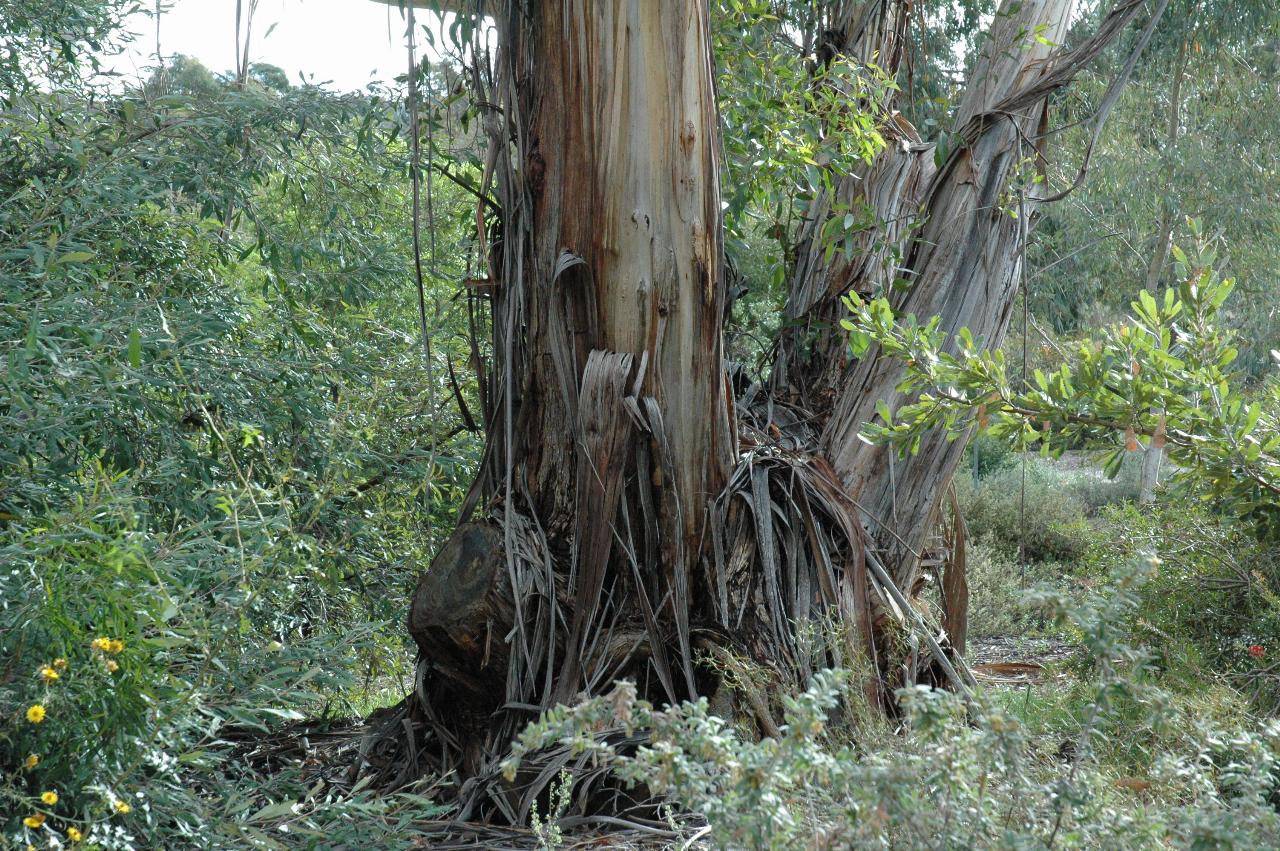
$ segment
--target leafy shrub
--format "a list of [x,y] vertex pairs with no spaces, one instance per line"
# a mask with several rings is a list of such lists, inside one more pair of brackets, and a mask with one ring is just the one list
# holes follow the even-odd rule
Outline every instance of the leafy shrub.
[[1010,443],[979,431],[970,440],[966,446],[960,469],[968,473],[974,482],[984,479],[993,474],[1015,466],[1018,461],[1018,455]]
[[[417,304],[408,300],[403,147],[397,110],[376,95],[340,96],[312,87],[229,86],[205,72],[198,87],[159,75],[142,89],[110,90],[94,84],[84,46],[106,44],[118,16],[134,5],[111,1],[23,3],[4,18],[1,70],[5,118],[0,127],[0,460],[0,847],[82,840],[100,848],[272,846],[283,829],[319,848],[342,832],[368,837],[358,818],[397,819],[436,811],[419,801],[352,796],[294,771],[268,777],[247,773],[231,759],[229,740],[276,730],[288,722],[364,708],[408,667],[400,625],[413,581],[453,510],[476,453],[443,392],[444,367],[426,362],[417,333]],[[441,245],[450,245],[451,190],[437,188]],[[429,320],[440,360],[449,351],[444,314]],[[19,78],[47,59],[56,67],[22,84]]]
[[1047,623],[1042,613],[1028,600],[1027,589],[1039,584],[1052,584],[1062,588],[1074,572],[1074,567],[1056,562],[1033,562],[1023,567],[1006,547],[994,544],[989,536],[969,542],[967,553],[967,575],[970,594],[969,622],[971,636],[979,638],[991,636],[1021,636],[1034,633],[1044,628]]
[[957,478],[957,491],[966,522],[974,538],[988,537],[992,545],[1015,556],[1024,545],[1027,561],[1074,561],[1084,555],[1089,539],[1086,504],[1069,487],[1077,477],[1037,459],[1027,463],[1025,501],[1023,497],[1023,470],[1021,465],[1005,468],[975,483],[966,477]]
[[[0,579],[0,595],[8,602],[0,614],[0,647],[6,672],[0,690],[0,765],[22,767],[0,785],[10,814],[49,816],[41,831],[75,831],[101,839],[151,836],[158,824],[174,836],[197,835],[206,828],[189,786],[218,761],[218,737],[227,729],[257,730],[323,710],[320,695],[350,689],[358,653],[376,651],[383,643],[375,624],[345,631],[317,630],[308,634],[279,630],[280,612],[294,608],[297,592],[257,575],[272,522],[257,527],[228,520],[218,528],[161,534],[139,527],[139,502],[128,493],[128,478],[102,476],[81,505],[8,527],[0,545],[0,559],[10,568]],[[57,806],[40,806],[36,796],[49,789],[58,792]],[[277,557],[269,563],[279,571],[288,563]]]
[[1213,670],[1253,700],[1256,709],[1272,715],[1280,708],[1280,676],[1272,668],[1277,653],[1276,636],[1280,636],[1280,549],[1268,539],[1258,540],[1250,525],[1207,511],[1199,500],[1179,500],[1155,506],[1113,508],[1104,513],[1104,532],[1088,557],[1091,572],[1106,573],[1138,550],[1156,551],[1162,560],[1158,579],[1144,596],[1140,617],[1152,645],[1160,649],[1159,661],[1166,668],[1180,673]]
[[[1111,478],[1102,471],[1099,457],[1093,453],[1081,453],[1074,458],[1076,464],[1065,484],[1072,494],[1085,505],[1088,515],[1093,519],[1104,507],[1137,501],[1139,492],[1144,455],[1142,451],[1122,453],[1118,470]],[[1063,461],[1072,457],[1064,456]]]
[[854,292],[844,298],[854,318],[843,321],[855,353],[866,352],[874,340],[881,353],[903,360],[907,373],[898,390],[918,394],[918,400],[894,412],[881,407],[881,421],[865,424],[863,437],[896,445],[899,452],[912,452],[927,431],[942,428],[950,438],[967,437],[974,424],[1020,446],[1034,446],[1051,455],[1082,446],[1106,452],[1104,470],[1113,475],[1144,444],[1163,449],[1177,470],[1177,478],[1267,536],[1280,536],[1280,481],[1280,398],[1273,384],[1250,396],[1235,386],[1236,335],[1222,309],[1235,285],[1215,272],[1216,253],[1193,220],[1187,222],[1196,242],[1191,253],[1172,247],[1179,283],[1160,299],[1142,290],[1128,320],[1101,329],[1092,342],[1082,345],[1051,375],[1036,369],[1033,382],[1016,389],[1002,351],[989,351],[964,327],[954,334],[955,353],[947,350],[937,316],[923,324],[910,314],[898,323],[886,297],[866,303]]
[[[1052,616],[1077,630],[1092,663],[1087,699],[1064,762],[1036,759],[1026,727],[993,696],[979,694],[969,703],[957,695],[920,686],[897,692],[911,732],[908,740],[882,752],[856,750],[831,739],[826,719],[844,695],[841,672],[818,673],[805,693],[788,699],[782,738],[751,741],[710,713],[705,699],[660,711],[635,697],[634,687],[623,683],[611,694],[547,712],[521,735],[508,770],[513,774],[522,758],[541,747],[568,742],[631,784],[639,784],[708,819],[714,846],[788,849],[817,847],[1188,848],[1263,847],[1280,827],[1280,813],[1270,804],[1280,763],[1280,725],[1265,725],[1255,731],[1194,737],[1184,752],[1166,755],[1152,779],[1117,783],[1104,762],[1113,713],[1125,701],[1160,711],[1145,675],[1145,651],[1133,643],[1131,629],[1149,570],[1123,570],[1111,586],[1075,602],[1052,592],[1040,596]],[[631,752],[613,747],[608,731],[629,732],[648,729],[647,742]],[[1167,796],[1153,806],[1133,807],[1128,788],[1153,788],[1163,782]]]

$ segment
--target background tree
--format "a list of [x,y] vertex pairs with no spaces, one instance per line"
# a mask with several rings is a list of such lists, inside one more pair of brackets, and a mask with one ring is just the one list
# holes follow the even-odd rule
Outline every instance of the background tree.
[[[1031,250],[1030,308],[1052,334],[1069,334],[1123,316],[1139,287],[1162,289],[1174,283],[1169,245],[1194,241],[1185,220],[1195,217],[1208,234],[1217,235],[1221,272],[1238,280],[1242,295],[1227,307],[1229,320],[1241,329],[1241,366],[1251,378],[1258,378],[1270,365],[1267,341],[1275,337],[1273,301],[1276,241],[1275,152],[1255,142],[1253,133],[1273,134],[1277,37],[1280,25],[1273,3],[1179,0],[1120,100],[1091,161],[1088,181],[1074,194],[1047,211]],[[1086,118],[1107,78],[1089,71],[1062,104],[1067,115]],[[1054,137],[1052,150],[1066,152],[1082,144],[1083,126]],[[1075,168],[1072,157],[1052,156],[1051,175]]]
[[[1171,284],[1170,245],[1194,239],[1184,222],[1192,216],[1220,237],[1218,261],[1226,274],[1236,275],[1250,297],[1232,300],[1227,316],[1243,330],[1241,367],[1255,379],[1270,365],[1269,344],[1275,333],[1272,277],[1276,266],[1275,239],[1274,156],[1251,141],[1256,130],[1265,129],[1275,111],[1258,105],[1275,102],[1273,45],[1280,22],[1271,4],[1225,0],[1181,0],[1172,5],[1171,24],[1156,35],[1150,55],[1118,103],[1108,134],[1095,151],[1087,185],[1049,212],[1031,252],[1031,311],[1046,320],[1050,333],[1068,333],[1122,316],[1138,286],[1154,293]],[[1101,80],[1088,76],[1065,107],[1067,113],[1089,114]],[[1151,501],[1162,454],[1158,449],[1145,453],[1140,499]],[[1064,150],[1081,143],[1077,131],[1060,140]],[[1054,157],[1055,169],[1067,164],[1066,159]]]

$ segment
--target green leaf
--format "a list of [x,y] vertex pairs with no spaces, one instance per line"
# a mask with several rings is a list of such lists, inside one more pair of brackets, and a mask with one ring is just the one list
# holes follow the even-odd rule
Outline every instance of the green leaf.
[[854,358],[860,358],[866,353],[870,346],[871,340],[870,335],[860,330],[851,330],[849,334],[849,345],[851,353]]
[[130,331],[128,343],[128,359],[130,366],[136,369],[141,367],[142,344],[139,330],[135,328]]
[[1137,311],[1144,318],[1153,325],[1158,324],[1159,320],[1159,311],[1154,297],[1148,292],[1144,290],[1139,293],[1139,302],[1135,307]]
[[1117,449],[1104,456],[1103,463],[1103,472],[1107,479],[1115,479],[1119,474],[1122,467],[1124,456],[1124,449]]
[[296,801],[286,800],[265,806],[249,817],[248,822],[256,823],[289,817],[295,813],[295,809],[298,805]]
[[1261,404],[1255,402],[1248,408],[1242,430],[1242,434],[1246,435],[1253,431],[1259,420],[1262,412]]

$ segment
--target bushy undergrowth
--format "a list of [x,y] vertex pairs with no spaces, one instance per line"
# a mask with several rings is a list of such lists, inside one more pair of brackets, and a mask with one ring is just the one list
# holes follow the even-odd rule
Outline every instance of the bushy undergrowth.
[[1090,552],[1105,535],[1103,515],[1109,507],[1131,503],[1136,497],[1141,463],[1140,452],[1126,461],[1116,479],[1108,479],[1097,470],[1095,460],[1084,454],[1056,460],[1018,454],[1001,441],[980,434],[968,451],[967,463],[955,479],[956,492],[969,533],[966,554],[970,600],[970,634],[977,638],[1021,636],[1045,631],[1047,621],[1025,602],[1026,590],[1043,583],[1065,590],[1096,581],[1098,573],[1086,567]]
[[[0,847],[81,843],[98,848],[331,846],[398,819],[397,812],[434,813],[409,799],[353,798],[295,775],[255,776],[231,760],[229,740],[280,728],[290,721],[366,711],[410,664],[400,626],[413,581],[451,515],[475,452],[445,392],[443,364],[424,360],[409,286],[403,144],[394,142],[402,116],[380,97],[223,81],[186,61],[137,88],[108,88],[92,76],[91,50],[133,4],[111,1],[46,4],[24,2],[0,13],[5,59],[0,146],[0,577]],[[436,191],[442,246],[448,241],[449,190]],[[447,339],[448,316],[429,316],[432,332]]]
[[1136,495],[1136,464],[1130,466],[1115,480],[1105,479],[1085,458],[1078,469],[1069,468],[1062,462],[1030,458],[1024,463],[1013,454],[1008,461],[976,480],[964,473],[956,478],[956,485],[966,522],[975,538],[988,537],[993,546],[1005,552],[1016,553],[1024,547],[1026,560],[1032,562],[1077,561],[1085,555],[1093,531],[1089,520],[1104,506],[1133,499]]
[[[551,711],[522,735],[512,764],[542,746],[568,741],[614,770],[624,782],[641,785],[708,819],[714,846],[730,848],[1268,848],[1280,826],[1280,725],[1274,722],[1231,732],[1187,730],[1147,764],[1148,772],[1140,777],[1118,775],[1109,740],[1137,724],[1149,729],[1167,722],[1167,703],[1150,677],[1146,651],[1135,642],[1135,615],[1143,603],[1142,588],[1155,562],[1144,569],[1124,569],[1110,587],[1074,601],[1051,592],[1040,597],[1048,616],[1077,631],[1090,663],[1079,714],[1057,753],[1041,753],[1027,723],[998,691],[969,699],[920,686],[898,692],[909,734],[888,747],[868,748],[866,738],[855,748],[829,726],[828,718],[842,701],[854,700],[839,671],[820,673],[806,692],[788,700],[782,739],[757,741],[710,714],[705,700],[662,711],[636,699],[634,689],[624,683],[611,695]],[[613,748],[601,730],[649,730],[647,743],[630,752]]]
[[1151,646],[1159,648],[1158,661],[1165,670],[1189,684],[1211,678],[1231,685],[1250,700],[1255,711],[1274,717],[1280,710],[1280,672],[1276,668],[1280,636],[1280,548],[1269,539],[1260,540],[1246,523],[1207,510],[1199,500],[1179,499],[1158,506],[1112,508],[1104,514],[1103,534],[1091,551],[1088,570],[1103,576],[1135,551],[1150,550],[1160,555],[1159,581],[1151,584],[1140,611],[1142,628]]
[[967,573],[970,595],[970,634],[976,638],[1023,636],[1041,631],[1047,625],[1043,615],[1027,602],[1026,589],[1041,583],[1050,583],[1060,586],[1069,581],[1072,567],[1057,562],[1020,564],[1016,554],[994,543],[988,535],[967,544]]
[[[378,652],[388,641],[376,623],[352,623],[347,630],[299,630],[291,620],[301,601],[296,589],[312,583],[303,566],[279,555],[256,523],[181,529],[166,533],[147,528],[126,476],[103,477],[87,484],[83,501],[9,529],[0,546],[0,558],[9,568],[0,580],[6,682],[0,688],[0,713],[9,720],[0,736],[0,763],[16,768],[0,786],[10,817],[47,818],[35,831],[90,835],[101,847],[147,846],[157,831],[197,844],[221,804],[215,780],[222,736],[230,729],[262,730],[324,710],[321,695],[349,691],[359,652]],[[263,569],[296,573],[268,582]],[[39,793],[56,791],[57,802],[39,802]]]

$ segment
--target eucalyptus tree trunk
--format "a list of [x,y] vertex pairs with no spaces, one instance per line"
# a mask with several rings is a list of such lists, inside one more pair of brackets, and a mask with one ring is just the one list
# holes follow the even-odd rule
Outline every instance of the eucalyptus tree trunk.
[[[1161,200],[1160,213],[1156,227],[1156,242],[1147,270],[1145,289],[1154,296],[1157,294],[1172,245],[1174,221],[1174,204],[1166,197]],[[1182,40],[1174,67],[1175,71],[1170,90],[1170,100],[1163,157],[1166,164],[1171,163],[1175,154],[1179,135],[1182,96],[1181,91],[1182,81],[1187,71],[1190,43],[1194,35],[1194,30]],[[1148,504],[1154,502],[1165,450],[1153,440],[1145,448],[1140,478],[1138,500],[1139,504]]]
[[[951,334],[965,327],[992,348],[1002,343],[1016,298],[1026,236],[1036,219],[1044,185],[1032,179],[1044,173],[1044,138],[1049,122],[1048,94],[1065,85],[1142,10],[1139,0],[1121,0],[1092,37],[1070,52],[1060,50],[1076,10],[1074,0],[1033,0],[1001,4],[959,104],[947,155],[939,158],[934,145],[922,145],[913,126],[896,114],[887,128],[888,147],[868,168],[839,182],[836,192],[838,204],[864,203],[881,225],[862,232],[853,259],[823,250],[821,235],[832,202],[819,196],[801,243],[786,310],[792,341],[807,336],[808,346],[782,338],[773,376],[774,390],[804,409],[808,419],[822,424],[818,449],[831,463],[858,508],[874,546],[884,553],[898,587],[915,590],[920,578],[920,554],[936,528],[942,498],[960,460],[964,444],[933,436],[904,459],[890,448],[870,446],[858,437],[882,401],[892,410],[910,401],[897,387],[905,373],[905,365],[870,352],[852,361],[838,323],[843,293],[888,294],[897,314],[941,318],[940,329]],[[859,58],[886,57],[893,71],[900,49],[897,22],[908,14],[909,2],[869,1],[849,17],[847,42]]]
[[570,0],[552,3],[511,2],[493,10],[502,46],[492,100],[503,104],[490,141],[502,217],[490,230],[493,352],[486,458],[467,505],[476,507],[420,580],[408,625],[422,652],[420,703],[458,747],[444,750],[450,767],[474,776],[529,717],[527,711],[494,714],[501,706],[549,706],[608,686],[615,677],[651,673],[656,691],[667,701],[698,694],[691,622],[702,590],[691,587],[706,560],[709,504],[723,490],[737,453],[732,399],[722,363],[724,298],[718,172],[719,144],[706,3],[695,0],[652,2]]
[[[941,316],[941,329],[951,335],[965,327],[993,348],[1003,341],[1018,288],[1026,231],[1035,214],[1042,185],[1032,184],[1042,150],[1034,142],[1047,129],[1045,97],[1023,98],[1011,108],[1002,106],[1053,67],[1054,45],[1065,41],[1074,6],[1072,0],[1032,0],[1012,5],[997,15],[959,106],[953,131],[960,141],[939,168],[934,169],[932,149],[896,148],[889,156],[911,170],[914,195],[896,200],[903,213],[915,209],[917,216],[900,251],[907,285],[896,289],[884,277],[854,284],[887,292],[897,313],[924,318]],[[887,554],[900,587],[915,587],[920,553],[936,524],[940,502],[960,460],[964,444],[937,437],[923,442],[912,456],[899,458],[890,447],[868,447],[858,436],[863,424],[874,419],[881,400],[892,410],[910,401],[898,388],[906,365],[871,353],[845,367],[820,442],[848,490],[856,495],[873,539]]]
[[[1065,40],[1071,0],[1006,0],[959,108],[951,149],[938,159],[905,119],[894,117],[884,131],[891,144],[864,171],[839,180],[836,199],[816,198],[791,280],[788,316],[819,333],[783,336],[771,384],[736,400],[723,357],[725,294],[720,228],[718,122],[706,0],[498,0],[483,7],[496,23],[500,48],[492,75],[473,74],[490,136],[486,179],[492,176],[502,215],[481,225],[489,256],[493,370],[483,377],[487,446],[458,528],[420,580],[408,624],[420,651],[416,690],[360,766],[396,783],[426,771],[458,773],[463,816],[494,815],[518,821],[568,755],[513,790],[498,782],[495,768],[513,734],[541,708],[603,690],[621,676],[658,702],[707,695],[776,734],[777,696],[823,666],[865,664],[867,694],[875,701],[915,675],[887,638],[923,626],[908,599],[919,575],[917,552],[930,532],[962,446],[934,437],[903,461],[857,438],[880,398],[897,407],[902,366],[872,353],[852,362],[837,324],[843,292],[890,290],[902,312],[942,316],[946,330],[967,326],[995,346],[1006,330],[1036,191],[1010,182],[1035,164],[1051,95],[1137,15],[1141,0],[1123,0],[1091,39],[1069,52],[1050,45]],[[910,23],[908,0],[871,0],[830,6],[831,35],[840,48],[894,70],[903,52]],[[817,236],[833,209],[856,202],[870,204],[879,223],[848,258],[825,254]],[[477,3],[422,4],[477,13]]]

